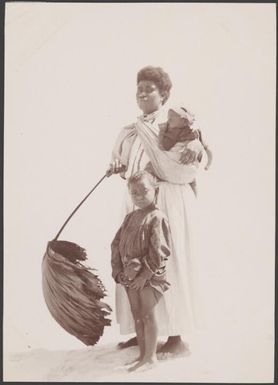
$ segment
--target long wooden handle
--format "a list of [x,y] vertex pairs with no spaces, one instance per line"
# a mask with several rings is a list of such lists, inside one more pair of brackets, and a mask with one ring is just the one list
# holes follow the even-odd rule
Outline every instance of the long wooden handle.
[[73,211],[62,226],[61,228],[54,239],[55,240],[57,240],[61,233],[64,229],[67,224],[72,217],[80,207],[86,200],[91,194],[99,185],[105,178],[109,176],[107,173],[97,182],[97,183],[92,189],[84,198]]

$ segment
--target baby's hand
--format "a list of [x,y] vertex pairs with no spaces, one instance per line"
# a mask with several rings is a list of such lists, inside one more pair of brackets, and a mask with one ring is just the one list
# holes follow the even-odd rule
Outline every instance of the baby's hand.
[[136,277],[129,285],[130,288],[135,290],[139,290],[143,289],[143,286],[144,288],[146,282],[146,278],[144,278],[139,275],[139,276]]
[[181,153],[180,159],[180,163],[188,165],[188,164],[193,163],[197,160],[198,154],[197,152],[189,149],[186,149],[185,151]]
[[188,164],[193,163],[198,160],[200,156],[201,156],[203,151],[203,147],[199,140],[192,140],[194,141],[190,141],[186,148],[181,154],[180,159],[180,163],[188,165]]

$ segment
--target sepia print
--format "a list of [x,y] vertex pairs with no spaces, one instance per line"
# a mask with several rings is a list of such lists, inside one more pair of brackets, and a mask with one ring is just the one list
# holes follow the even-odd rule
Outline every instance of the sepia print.
[[275,111],[276,25],[274,4],[189,3],[79,3],[9,2],[5,7],[4,230],[4,351],[3,357],[4,381],[89,382],[274,382],[275,186]]

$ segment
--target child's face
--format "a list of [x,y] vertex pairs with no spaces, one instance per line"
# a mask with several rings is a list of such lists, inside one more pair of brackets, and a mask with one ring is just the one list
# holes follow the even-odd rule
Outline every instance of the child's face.
[[183,117],[182,117],[177,113],[174,111],[170,109],[169,108],[168,115],[168,126],[169,128],[173,128],[180,129],[186,126],[187,122],[187,120]]
[[155,194],[155,189],[147,178],[145,178],[131,184],[129,187],[130,194],[133,202],[136,206],[142,209],[148,206],[154,202]]

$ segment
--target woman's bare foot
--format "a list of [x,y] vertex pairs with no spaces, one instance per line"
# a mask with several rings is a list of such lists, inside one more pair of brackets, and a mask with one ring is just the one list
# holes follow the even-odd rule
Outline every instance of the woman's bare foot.
[[132,372],[137,370],[140,369],[140,371],[143,370],[147,370],[152,368],[157,364],[157,360],[156,358],[153,358],[149,359],[144,359],[140,361],[135,365],[128,369],[128,372]]
[[166,359],[175,356],[182,356],[190,354],[190,352],[189,348],[187,344],[183,342],[180,336],[170,336],[165,344],[160,347],[157,352],[158,356],[158,359]]
[[137,338],[135,337],[132,338],[124,342],[117,343],[119,344],[117,345],[119,349],[124,349],[129,347],[136,346],[138,345]]

